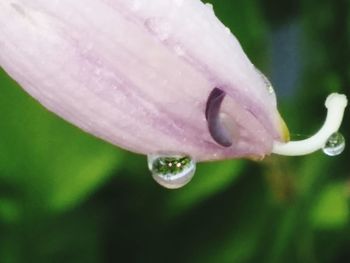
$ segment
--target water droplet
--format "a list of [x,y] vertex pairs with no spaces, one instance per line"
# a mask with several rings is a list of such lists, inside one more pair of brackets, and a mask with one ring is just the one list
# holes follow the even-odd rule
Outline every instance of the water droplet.
[[256,67],[256,71],[258,72],[262,79],[265,84],[266,88],[270,94],[274,94],[274,89],[271,83],[267,77],[258,69]]
[[159,40],[164,41],[166,41],[169,37],[169,36],[171,29],[170,24],[164,20],[160,18],[150,18],[145,21],[145,25],[151,33],[155,34]]
[[190,156],[182,155],[148,155],[148,165],[149,169],[152,173],[152,176],[156,182],[166,188],[172,189],[176,189],[182,187],[191,181],[194,175],[196,167],[196,163]]
[[185,51],[184,50],[181,46],[177,45],[174,47],[175,54],[176,53],[179,57],[180,55],[180,57],[185,55]]
[[331,156],[335,156],[340,154],[344,151],[345,147],[345,139],[341,133],[337,132],[335,132],[330,136],[325,145],[323,148],[323,151],[326,155]]
[[226,34],[231,35],[232,33],[230,29],[231,28],[225,27],[225,30]]
[[130,1],[131,6],[131,10],[133,11],[137,11],[139,10],[141,6],[141,2],[139,0],[135,0],[131,2]]
[[207,3],[205,4],[208,9],[211,13],[214,13],[214,8],[212,4],[211,3]]

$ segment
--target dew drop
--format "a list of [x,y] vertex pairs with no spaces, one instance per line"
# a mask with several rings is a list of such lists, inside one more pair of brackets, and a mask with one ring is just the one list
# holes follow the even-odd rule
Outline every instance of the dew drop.
[[340,154],[344,151],[345,147],[345,139],[341,133],[337,132],[335,132],[330,136],[325,145],[323,148],[323,151],[326,155],[331,156],[336,156]]
[[171,29],[170,24],[160,18],[150,18],[145,21],[145,25],[148,30],[153,34],[161,41],[166,41],[169,37]]
[[135,0],[131,2],[130,1],[132,11],[137,11],[139,10],[141,6],[141,2],[139,0]]
[[266,87],[266,88],[270,94],[274,94],[274,89],[271,83],[267,77],[258,69],[256,67],[256,70],[262,79]]
[[174,47],[174,49],[175,53],[180,57],[184,56],[185,55],[185,51],[184,50],[181,46],[177,45]]
[[196,168],[196,164],[194,160],[190,156],[184,155],[148,155],[148,167],[151,172],[153,177],[155,181],[164,187],[170,189],[175,189],[180,188],[190,182],[194,175]]
[[232,35],[232,33],[230,29],[231,28],[225,27],[225,30],[226,34],[231,35]]
[[212,4],[211,3],[207,3],[205,4],[207,8],[208,8],[211,13],[214,13],[214,8]]

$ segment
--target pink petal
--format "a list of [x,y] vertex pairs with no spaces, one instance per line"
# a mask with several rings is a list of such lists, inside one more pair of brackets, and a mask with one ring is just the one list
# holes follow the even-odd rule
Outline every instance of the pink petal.
[[[142,154],[161,153],[183,153],[191,155],[198,161],[251,156],[261,157],[271,152],[273,140],[282,140],[283,134],[274,94],[267,89],[264,80],[246,56],[237,40],[216,17],[210,7],[197,0],[133,0],[88,0],[82,1],[60,0],[2,0],[0,4],[0,65],[28,92],[50,110],[88,132],[123,148]],[[231,147],[224,147],[216,143],[210,135],[205,115],[206,102],[210,93],[217,86],[228,95],[223,102],[221,109],[235,125],[234,142]]]

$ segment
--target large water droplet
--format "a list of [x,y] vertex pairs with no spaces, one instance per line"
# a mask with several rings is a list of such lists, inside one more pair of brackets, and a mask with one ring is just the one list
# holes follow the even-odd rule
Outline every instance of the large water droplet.
[[326,155],[331,156],[335,156],[340,154],[344,151],[345,147],[345,139],[341,133],[337,132],[335,132],[330,136],[325,145],[323,148],[323,151]]
[[155,181],[161,185],[166,188],[172,189],[176,189],[182,187],[188,183],[193,178],[195,171],[196,167],[196,163],[191,157],[184,155],[148,155],[148,166],[150,170]]

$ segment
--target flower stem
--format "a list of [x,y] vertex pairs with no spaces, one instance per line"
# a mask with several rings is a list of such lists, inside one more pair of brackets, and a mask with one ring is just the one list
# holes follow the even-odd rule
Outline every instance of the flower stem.
[[336,93],[333,93],[328,96],[326,100],[325,105],[327,109],[327,115],[324,124],[318,132],[309,138],[304,140],[296,141],[292,141],[285,143],[275,141],[273,147],[272,153],[291,156],[306,155],[316,151],[323,148],[328,139],[333,133],[337,132],[342,122],[343,117],[345,108],[347,105],[347,99],[345,95]]

